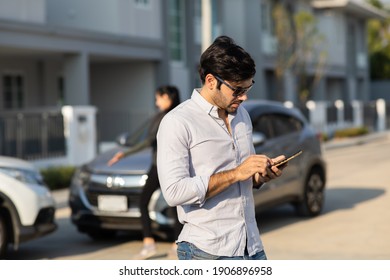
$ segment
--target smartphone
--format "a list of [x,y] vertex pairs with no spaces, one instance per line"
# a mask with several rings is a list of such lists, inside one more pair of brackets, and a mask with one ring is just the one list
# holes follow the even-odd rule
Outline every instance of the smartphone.
[[300,155],[301,153],[302,155],[302,150],[299,150],[299,151],[288,157],[286,157],[286,159],[276,162],[272,165],[270,167],[274,166],[279,167],[285,164],[292,159]]

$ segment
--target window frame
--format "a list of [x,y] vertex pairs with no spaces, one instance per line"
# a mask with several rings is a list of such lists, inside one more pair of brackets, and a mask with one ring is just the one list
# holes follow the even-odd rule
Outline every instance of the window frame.
[[[185,41],[186,43],[185,28],[185,5],[186,5],[185,1],[177,0],[169,0],[168,7],[169,7],[168,14],[168,21],[169,43],[169,53],[171,61],[176,64],[180,65],[184,65],[185,61],[186,54]],[[174,6],[179,9],[173,9],[172,6]],[[176,52],[178,52],[178,56],[177,58]],[[178,24],[176,21],[178,18]],[[176,37],[178,34],[178,40]],[[174,22],[174,24],[171,23]]]
[[[8,110],[21,109],[25,107],[25,77],[23,73],[18,71],[9,71],[2,73],[2,91],[3,95],[2,104],[3,109]],[[10,77],[10,85],[6,85],[7,84],[6,79]],[[10,97],[10,101],[6,100],[8,94]],[[18,84],[18,79],[20,79],[20,84]],[[9,90],[7,87],[9,86]]]

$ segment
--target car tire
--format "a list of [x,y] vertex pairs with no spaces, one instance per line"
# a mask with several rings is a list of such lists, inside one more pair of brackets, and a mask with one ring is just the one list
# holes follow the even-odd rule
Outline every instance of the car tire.
[[324,173],[320,168],[313,168],[310,172],[305,181],[304,190],[303,200],[299,202],[294,204],[294,205],[299,216],[306,216],[313,217],[319,215],[323,209],[324,199],[325,182]]
[[0,212],[0,259],[4,259],[7,251],[8,245],[9,242],[7,241],[9,240],[8,235],[5,217],[1,211]]

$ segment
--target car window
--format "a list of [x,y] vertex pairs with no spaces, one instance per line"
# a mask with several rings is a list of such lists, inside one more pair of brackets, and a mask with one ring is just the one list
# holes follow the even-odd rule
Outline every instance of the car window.
[[272,128],[272,121],[271,123],[272,116],[270,115],[262,115],[254,119],[252,124],[253,126],[253,131],[263,133],[266,137],[268,139],[273,137]]
[[293,116],[282,114],[266,114],[260,116],[253,120],[253,132],[259,132],[263,133],[266,137],[268,139],[299,131],[302,130],[303,125],[301,121]]
[[274,130],[274,136],[277,137],[292,133],[301,131],[303,126],[302,122],[296,118],[292,116],[281,114],[275,114],[272,119],[272,126]]

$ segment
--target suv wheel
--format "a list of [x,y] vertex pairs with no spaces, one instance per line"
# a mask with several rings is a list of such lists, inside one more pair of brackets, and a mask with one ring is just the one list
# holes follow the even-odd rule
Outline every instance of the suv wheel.
[[315,167],[309,174],[305,183],[304,190],[304,196],[303,200],[295,204],[296,209],[298,214],[302,216],[316,216],[320,214],[323,208],[324,198],[324,190],[325,184],[324,175],[321,169]]
[[0,259],[6,258],[5,257],[8,245],[8,236],[5,218],[1,211],[0,212]]

